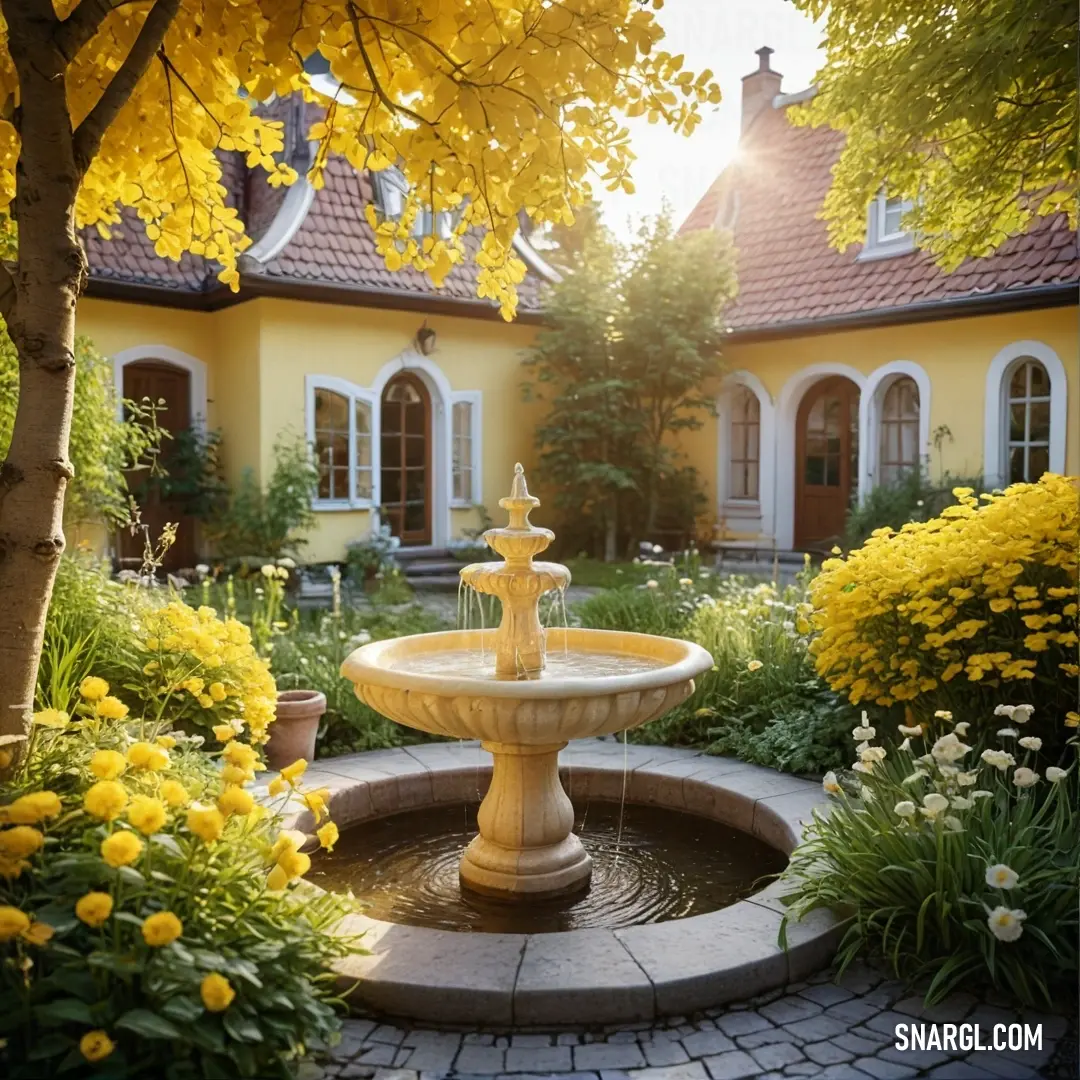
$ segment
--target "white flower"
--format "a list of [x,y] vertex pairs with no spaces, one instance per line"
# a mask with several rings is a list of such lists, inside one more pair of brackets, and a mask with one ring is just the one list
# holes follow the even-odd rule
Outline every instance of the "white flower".
[[894,807],[894,813],[903,818],[911,818],[916,812],[916,805],[911,801],[905,800],[897,803]]
[[1053,783],[1057,783],[1064,779],[1068,774],[1067,770],[1055,766],[1051,766],[1046,769],[1045,774],[1047,780]]
[[920,763],[927,765],[931,765],[935,763],[932,754],[927,753],[923,755],[917,759]]
[[939,762],[955,762],[967,754],[971,749],[970,745],[965,744],[953,733],[949,733],[938,739],[934,744],[931,751],[933,758]]
[[747,670],[752,673],[761,669],[764,665],[760,660],[754,659],[748,662],[747,666]]
[[679,585],[683,587],[692,587],[694,583],[692,578],[679,578]]
[[1005,864],[995,864],[987,868],[985,875],[986,884],[991,888],[1008,890],[1017,886],[1019,879],[1018,874]]
[[652,554],[659,554],[663,553],[663,549],[661,545],[655,543],[652,547]]
[[200,563],[195,566],[196,573],[204,577],[210,573],[210,566],[204,563]]
[[876,735],[876,730],[873,726],[862,725],[855,727],[852,731],[853,739],[858,742],[872,740]]
[[1022,724],[1027,722],[1030,718],[1034,711],[1034,706],[1027,704],[1023,704],[1015,706],[1011,718],[1013,722]]
[[1015,760],[1011,754],[998,750],[987,749],[982,752],[981,759],[988,764],[994,766],[1003,772],[1011,766],[1015,765]]
[[1012,783],[1019,788],[1025,788],[1033,786],[1039,779],[1039,774],[1031,769],[1023,766],[1017,768],[1014,773]]
[[941,775],[948,778],[952,778],[958,775],[960,771],[957,766],[946,764],[941,764],[939,767],[939,771]]
[[947,815],[943,820],[943,824],[951,831],[958,832],[963,830],[963,824],[960,819],[952,815]]
[[863,801],[867,802],[874,801],[874,794],[867,786],[863,785],[860,788],[860,796]]
[[1014,706],[1004,705],[998,705],[994,711],[994,716],[1002,716],[1006,717],[1012,721],[1015,708]]
[[961,796],[954,796],[951,800],[951,808],[958,810],[965,810],[969,809],[974,805],[971,799]]
[[951,711],[947,710],[937,710],[934,714],[935,718],[947,721],[952,721],[953,715]]
[[924,778],[928,775],[924,770],[916,769],[907,777],[901,782],[905,785],[918,781],[920,779]]
[[921,736],[923,731],[921,725],[909,726],[903,724],[899,724],[898,729],[901,734],[906,736],[915,737]]
[[905,738],[901,744],[900,743],[899,749],[902,751],[910,752],[911,742],[910,738]]
[[653,589],[658,588],[658,582],[654,579],[649,579],[645,584],[646,588]]
[[979,789],[972,791],[970,796],[972,800],[976,800],[984,798],[988,798],[992,797],[992,792],[984,789]]
[[261,567],[261,574],[268,579],[276,577],[276,567],[272,564],[266,564]]
[[873,771],[873,765],[860,761],[853,763],[852,768],[854,770],[866,774],[871,774]]
[[1013,942],[1019,939],[1023,931],[1022,923],[1027,917],[1025,911],[1018,909],[1009,909],[1003,906],[998,906],[988,915],[988,924],[991,931],[998,940],[1005,942]]
[[962,737],[966,735],[970,726],[970,722],[959,722],[954,725],[954,731],[957,735]]
[[278,566],[291,570],[296,568],[296,562],[291,557],[286,556],[278,559],[277,562]]
[[978,778],[978,770],[967,772],[961,772],[957,774],[956,779],[957,784],[962,787],[969,787],[976,783]]
[[1003,738],[1016,738],[1019,734],[1018,730],[1010,727],[1006,727],[998,730],[997,735]]
[[921,811],[924,816],[932,820],[949,807],[948,798],[938,793],[934,792],[928,794],[923,797],[923,807]]
[[829,771],[824,775],[822,783],[823,790],[828,794],[833,795],[837,795],[841,793],[842,789],[837,779],[835,772]]
[[1019,745],[1025,749],[1033,751],[1037,751],[1041,749],[1042,741],[1039,737],[1028,736],[1019,739]]

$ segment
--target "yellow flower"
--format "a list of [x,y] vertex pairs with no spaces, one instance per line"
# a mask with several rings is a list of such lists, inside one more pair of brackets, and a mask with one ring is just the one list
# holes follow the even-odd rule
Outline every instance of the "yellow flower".
[[89,701],[96,701],[105,697],[109,691],[109,684],[103,679],[93,676],[88,676],[81,681],[79,689],[81,696]]
[[50,708],[33,713],[33,721],[36,725],[56,729],[61,729],[68,726],[70,719],[69,714],[60,710]]
[[92,891],[87,893],[76,902],[75,913],[80,920],[87,925],[93,927],[101,926],[109,917],[113,908],[113,900],[110,894],[98,891]]
[[89,1062],[98,1062],[108,1057],[113,1051],[115,1047],[114,1043],[105,1031],[98,1029],[86,1033],[80,1040],[79,1047],[81,1053]]
[[129,712],[129,707],[117,698],[112,696],[106,696],[101,698],[96,707],[97,715],[102,718],[119,720],[127,716]]
[[62,810],[61,800],[54,792],[46,790],[25,795],[17,799],[5,807],[0,808],[0,822],[9,822],[15,824],[36,824],[48,818],[57,816]]
[[227,785],[217,801],[218,809],[225,815],[239,814],[246,815],[253,809],[254,801],[252,795],[241,787],[234,785]]
[[10,765],[13,759],[13,753],[8,750],[0,749],[0,770],[5,769]]
[[282,830],[278,835],[270,851],[270,861],[277,861],[284,852],[297,851],[307,842],[307,836],[299,830]]
[[136,742],[127,750],[127,760],[133,767],[155,771],[160,771],[169,765],[169,755],[167,750],[157,745],[147,742]]
[[219,682],[214,682],[208,687],[209,694],[214,702],[221,702],[227,699],[227,692],[223,683]]
[[127,762],[123,755],[114,749],[97,750],[92,756],[89,763],[90,771],[101,780],[114,780],[122,774],[127,768]]
[[227,764],[222,767],[220,775],[224,783],[234,785],[241,786],[253,780],[254,778],[254,773],[251,769],[247,769],[233,764]]
[[6,941],[18,936],[27,930],[31,924],[29,917],[19,909],[8,905],[0,905],[0,941]]
[[221,812],[215,807],[196,804],[187,812],[186,822],[189,829],[207,843],[212,843],[219,839],[225,828],[225,819]]
[[275,797],[285,791],[288,787],[287,782],[279,776],[272,780],[268,786],[268,792],[271,797]]
[[339,838],[339,831],[337,826],[333,821],[329,821],[324,825],[318,829],[316,834],[321,846],[329,852],[332,851]]
[[303,797],[305,804],[313,814],[317,823],[328,814],[327,807],[327,802],[330,797],[329,789],[325,787],[304,793]]
[[227,1009],[236,996],[227,978],[215,972],[213,972],[204,977],[200,985],[200,995],[207,1010],[211,1012],[221,1012]]
[[295,785],[296,781],[303,775],[306,770],[308,762],[304,759],[300,758],[288,766],[282,769],[280,775],[284,779],[291,785]]
[[279,865],[275,865],[271,870],[267,878],[267,889],[274,891],[278,891],[285,888],[289,882],[289,878],[285,870]]
[[160,796],[169,806],[176,807],[184,806],[189,800],[189,794],[184,785],[173,779],[168,779],[162,782],[159,791]]
[[147,944],[153,947],[162,947],[172,943],[182,935],[183,927],[181,920],[171,911],[163,911],[150,916],[143,921],[142,928],[143,937]]
[[29,944],[40,947],[46,944],[52,937],[55,933],[54,927],[44,922],[33,921],[27,929],[22,932],[21,938]]
[[750,672],[755,672],[759,670],[764,666],[762,661],[754,659],[748,662],[747,669]]
[[116,780],[101,780],[92,785],[87,791],[84,797],[84,807],[92,816],[104,821],[112,821],[122,813],[128,802],[128,794],[124,787]]
[[310,857],[305,853],[294,850],[287,850],[280,855],[277,864],[284,870],[290,880],[303,875],[310,869],[311,863]]
[[112,834],[103,841],[100,848],[102,857],[110,867],[117,868],[134,862],[142,852],[143,842],[132,832],[124,830]]
[[1080,726],[1080,713],[1073,711],[1066,712],[1065,726],[1075,728]]
[[159,831],[167,819],[166,809],[160,800],[150,796],[140,794],[133,797],[132,801],[127,814],[128,821],[140,832],[144,835],[149,836]]
[[0,832],[0,853],[10,858],[20,859],[35,853],[43,846],[44,836],[38,829],[24,825],[18,825]]
[[175,749],[176,743],[176,739],[169,735],[160,735],[154,740],[157,745],[167,750]]
[[249,770],[257,768],[260,763],[259,753],[252,746],[238,742],[230,742],[222,752],[222,758],[229,763],[238,767]]
[[225,743],[235,738],[237,733],[234,727],[230,724],[225,723],[212,726],[212,731],[217,741]]

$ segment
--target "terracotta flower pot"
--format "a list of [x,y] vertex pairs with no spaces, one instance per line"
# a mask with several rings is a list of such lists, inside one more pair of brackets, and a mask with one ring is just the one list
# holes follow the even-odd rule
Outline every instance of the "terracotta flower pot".
[[270,738],[266,746],[267,761],[271,769],[279,770],[301,757],[311,762],[315,754],[316,739],[320,720],[327,707],[325,694],[314,690],[298,689],[278,692],[275,721],[270,727]]

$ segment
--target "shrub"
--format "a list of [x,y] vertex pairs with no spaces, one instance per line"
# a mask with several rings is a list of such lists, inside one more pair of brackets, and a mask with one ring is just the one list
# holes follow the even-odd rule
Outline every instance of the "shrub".
[[[927,1002],[938,1001],[957,987],[993,986],[1027,1003],[1052,1004],[1056,983],[1075,985],[1077,969],[1077,891],[1080,880],[1080,814],[1073,739],[1062,758],[1047,767],[1038,736],[1025,735],[1028,708],[998,709],[1017,725],[998,732],[1005,748],[990,747],[977,731],[966,744],[970,722],[960,723],[936,740],[921,724],[895,753],[872,745],[875,728],[862,725],[853,730],[860,748],[854,771],[839,778],[828,773],[824,788],[838,800],[827,814],[816,813],[803,844],[794,852],[784,879],[792,888],[781,937],[789,921],[823,906],[838,912],[847,928],[837,955],[841,972],[860,952],[886,960],[900,977],[928,981]],[[943,711],[937,720],[951,722],[951,714]]]
[[[309,861],[298,849],[303,834],[280,833],[278,817],[252,805],[244,786],[261,766],[255,749],[230,740],[219,755],[244,778],[229,784],[188,737],[167,735],[153,722],[118,717],[118,702],[103,679],[89,678],[72,720],[53,709],[35,715],[33,743],[15,780],[0,787],[0,1039],[4,1075],[14,1080],[66,1073],[78,1076],[196,1078],[292,1076],[300,1057],[333,1043],[338,1027],[328,965],[354,946],[331,932],[349,908],[343,899],[297,884]],[[317,809],[325,793],[311,791],[304,796]],[[331,826],[319,835],[331,845],[337,832]]]
[[887,707],[902,702],[916,718],[925,719],[941,706],[978,708],[987,713],[995,700],[1035,703],[1048,740],[1060,738],[1059,717],[1075,709],[1077,677],[1078,500],[1075,481],[1047,474],[1038,484],[1015,484],[1002,494],[984,495],[981,507],[969,489],[955,489],[960,503],[929,522],[907,524],[897,533],[883,529],[845,559],[827,560],[813,586],[814,624],[821,633],[812,646],[818,672],[853,703],[870,702]]
[[346,563],[351,580],[358,585],[362,585],[394,565],[394,554],[400,546],[400,538],[392,535],[388,524],[372,530],[361,539],[347,544]]

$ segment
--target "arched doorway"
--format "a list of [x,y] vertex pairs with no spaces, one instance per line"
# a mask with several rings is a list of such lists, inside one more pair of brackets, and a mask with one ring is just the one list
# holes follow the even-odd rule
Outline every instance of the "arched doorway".
[[[186,369],[158,359],[143,359],[123,365],[122,397],[139,404],[146,398],[154,405],[156,426],[172,435],[161,440],[159,460],[166,474],[176,481],[179,464],[178,451],[183,440],[177,438],[192,427],[192,374]],[[119,542],[120,561],[128,568],[141,567],[147,532],[151,544],[156,544],[166,524],[175,523],[177,527],[175,543],[165,552],[161,568],[170,571],[192,566],[196,563],[195,519],[185,511],[182,501],[163,495],[161,484],[144,469],[128,474],[128,485],[139,507],[141,524],[146,528],[133,534],[129,529],[122,530]]]
[[796,468],[795,545],[800,548],[830,547],[842,534],[848,508],[857,489],[858,473],[858,428],[860,389],[854,382],[843,376],[832,376],[815,383],[805,394],[798,409],[796,425]]
[[427,545],[432,541],[431,521],[432,471],[431,463],[432,419],[431,397],[423,381],[413,373],[406,371],[394,376],[386,385],[380,403],[381,441],[381,505],[383,520],[404,545]]

